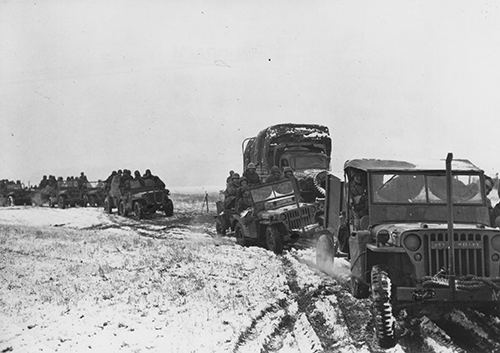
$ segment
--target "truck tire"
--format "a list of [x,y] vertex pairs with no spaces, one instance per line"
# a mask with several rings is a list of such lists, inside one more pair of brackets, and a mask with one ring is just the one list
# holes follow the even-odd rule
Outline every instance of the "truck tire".
[[112,209],[109,198],[107,196],[104,201],[104,209],[105,213],[111,214],[112,213]]
[[245,247],[249,245],[248,239],[244,236],[244,231],[243,233],[242,225],[238,223],[239,224],[236,224],[234,232],[236,240],[237,243],[242,246]]
[[265,234],[265,240],[266,248],[271,251],[273,251],[276,255],[282,254],[284,245],[283,236],[280,232],[278,227],[275,225],[269,225],[266,227]]
[[164,209],[165,215],[166,217],[170,217],[173,216],[174,211],[174,207],[173,203],[171,199],[167,199],[166,203],[165,201]]
[[372,267],[371,274],[371,284],[372,306],[375,323],[377,339],[380,347],[385,349],[393,347],[396,343],[395,336],[395,319],[393,315],[391,300],[391,280],[386,270],[382,266],[376,265]]
[[139,220],[143,218],[143,210],[142,206],[140,202],[135,202],[133,206],[135,217],[138,221]]

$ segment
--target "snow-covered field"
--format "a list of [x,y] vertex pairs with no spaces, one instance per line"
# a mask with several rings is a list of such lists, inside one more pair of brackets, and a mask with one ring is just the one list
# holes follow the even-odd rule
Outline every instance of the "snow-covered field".
[[[174,195],[176,215],[168,219],[158,216],[140,222],[115,215],[105,215],[101,209],[89,208],[60,209],[23,207],[0,208],[0,352],[291,352],[369,352],[380,351],[375,343],[369,300],[356,300],[348,293],[349,264],[343,259],[337,259],[328,276],[315,269],[315,249],[304,247],[290,250],[280,257],[258,247],[244,248],[236,245],[233,238],[215,235],[212,215],[201,212],[202,195]],[[436,321],[425,316],[400,318],[397,323],[401,342],[390,352],[458,352],[465,348],[478,347],[479,351],[499,351],[500,319],[484,313],[456,310]]]

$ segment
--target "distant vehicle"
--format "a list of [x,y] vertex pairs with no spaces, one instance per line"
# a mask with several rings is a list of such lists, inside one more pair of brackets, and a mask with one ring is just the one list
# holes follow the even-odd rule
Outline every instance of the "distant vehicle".
[[[445,162],[420,165],[406,162],[382,160],[352,160],[345,163],[346,184],[343,205],[345,216],[337,221],[343,224],[327,239],[320,239],[319,244],[327,240],[330,244],[330,255],[335,254],[337,241],[340,249],[348,253],[351,265],[351,288],[354,298],[365,298],[371,295],[378,340],[381,347],[390,347],[396,344],[394,308],[422,307],[429,303],[474,306],[494,306],[498,304],[498,290],[500,283],[500,230],[489,227],[489,216],[485,192],[485,177],[483,171],[467,160],[453,160],[451,153]],[[327,192],[326,206],[339,204],[338,192],[331,198]],[[362,188],[366,209],[361,212],[355,203],[361,201],[358,197]],[[353,185],[355,177],[361,180],[362,187],[356,189]],[[323,258],[326,254],[318,254],[318,258]]]
[[99,182],[95,181],[97,182],[88,182],[86,186],[86,193],[88,200],[88,205],[92,207],[102,207],[104,203],[105,195],[105,186],[103,182]]
[[25,187],[21,184],[12,182],[5,185],[4,189],[0,193],[0,197],[3,201],[3,205],[11,206],[18,205],[31,205],[32,203],[31,194],[31,190]]
[[146,179],[143,186],[139,181],[133,180],[130,181],[130,189],[122,191],[122,196],[119,202],[118,209],[118,213],[123,216],[127,216],[132,213],[136,219],[141,219],[148,215],[152,214],[159,210],[163,211],[167,217],[173,216],[174,208],[173,203],[169,196],[170,192],[162,186],[158,185],[153,179]]
[[[294,242],[304,235],[313,233],[318,226],[316,217],[317,207],[313,204],[300,202],[299,192],[295,183],[287,179],[276,182],[250,187],[249,191],[251,195],[251,204],[249,208],[240,213],[232,212],[227,216],[220,213],[216,222],[216,228],[220,233],[224,228],[223,223],[233,229],[237,241],[241,246],[254,245],[262,246],[278,254],[282,253],[285,245]],[[228,217],[227,222],[219,217]]]
[[79,188],[77,180],[71,181],[58,181],[57,186],[49,198],[49,206],[53,207],[57,205],[59,208],[63,209],[67,207],[73,207],[77,205],[84,207],[86,207],[88,203],[88,197],[85,188]]
[[263,180],[270,174],[271,167],[275,165],[281,168],[291,167],[298,181],[302,198],[308,202],[314,201],[317,196],[321,197],[324,191],[321,185],[324,181],[324,171],[328,171],[330,167],[331,145],[331,140],[328,127],[314,124],[277,124],[269,127],[259,132],[256,137],[247,138],[242,142],[243,162],[243,169],[251,162],[256,165],[256,171]]

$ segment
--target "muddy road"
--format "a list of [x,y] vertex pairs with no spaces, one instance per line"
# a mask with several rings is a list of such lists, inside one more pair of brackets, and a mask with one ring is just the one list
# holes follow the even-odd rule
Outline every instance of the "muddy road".
[[[212,214],[200,213],[198,199],[182,195],[176,201],[176,214],[169,219],[159,215],[139,221],[114,215],[105,215],[102,210],[77,208],[67,210],[21,207],[0,209],[0,351],[119,351],[150,352],[154,351],[203,352],[382,352],[376,343],[369,299],[357,300],[350,295],[348,285],[348,263],[343,259],[338,259],[328,275],[316,269],[314,240],[306,241],[278,256],[258,247],[241,248],[231,237],[221,237],[215,233]],[[500,352],[500,317],[487,312],[462,308],[445,311],[433,308],[424,313],[399,312],[396,325],[399,343],[388,352]]]

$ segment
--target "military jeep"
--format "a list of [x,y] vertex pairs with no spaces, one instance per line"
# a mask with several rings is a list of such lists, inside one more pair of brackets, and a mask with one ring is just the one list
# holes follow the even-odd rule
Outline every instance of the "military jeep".
[[57,205],[59,208],[63,209],[67,207],[73,207],[76,205],[86,207],[88,203],[88,197],[84,188],[79,188],[77,180],[72,180],[70,181],[58,181],[56,187],[53,192],[49,197],[49,206],[53,207]]
[[31,190],[18,183],[11,182],[11,183],[6,184],[4,189],[1,193],[1,198],[3,201],[3,203],[9,206],[22,205],[31,205],[32,203],[31,194]]
[[147,179],[142,183],[136,180],[130,180],[130,188],[122,190],[122,194],[118,206],[118,213],[122,216],[127,216],[133,212],[135,219],[141,219],[148,215],[154,214],[156,211],[160,210],[164,212],[165,216],[169,217],[173,215],[174,208],[172,200],[169,197],[170,191],[159,185],[153,179]]
[[250,187],[249,192],[251,196],[251,204],[249,208],[240,213],[231,214],[231,224],[237,241],[240,245],[245,246],[253,244],[263,246],[277,254],[282,253],[285,244],[295,242],[301,235],[310,234],[319,226],[316,218],[317,208],[314,204],[300,202],[299,190],[293,181],[285,179],[276,182]]
[[[348,254],[351,265],[351,288],[354,298],[366,298],[371,294],[377,336],[380,346],[386,348],[396,343],[394,310],[405,308],[420,308],[431,303],[443,307],[447,305],[483,306],[496,305],[500,294],[500,229],[489,228],[489,219],[484,186],[484,172],[466,160],[453,160],[451,153],[445,161],[420,165],[405,162],[381,160],[356,160],[346,161],[344,169],[347,182],[345,204],[346,217],[338,232],[340,248],[344,247]],[[361,200],[364,194],[364,205],[355,204]]]

